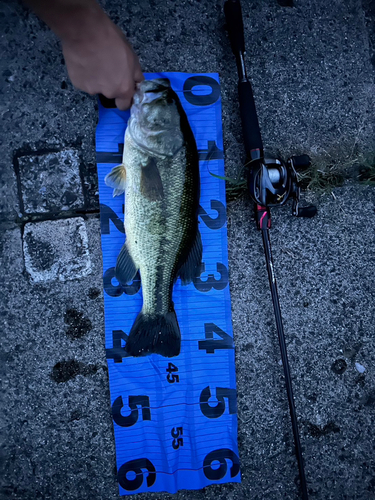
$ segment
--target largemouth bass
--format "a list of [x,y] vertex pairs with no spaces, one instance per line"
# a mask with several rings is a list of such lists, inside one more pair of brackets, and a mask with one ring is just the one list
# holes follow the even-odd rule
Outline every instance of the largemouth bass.
[[181,335],[172,299],[173,284],[179,276],[183,284],[189,284],[195,276],[202,259],[202,244],[198,224],[198,212],[200,191],[198,155],[195,140],[186,115],[178,98],[167,79],[156,79],[140,83],[135,94],[124,142],[123,163],[113,169],[106,177],[105,182],[114,189],[113,196],[125,193],[125,215],[124,220],[126,241],[118,257],[116,267],[116,278],[123,284],[131,281],[139,269],[142,283],[143,306],[132,327],[126,343],[126,351],[133,356],[142,356],[155,353],[168,357],[176,356],[180,353]]

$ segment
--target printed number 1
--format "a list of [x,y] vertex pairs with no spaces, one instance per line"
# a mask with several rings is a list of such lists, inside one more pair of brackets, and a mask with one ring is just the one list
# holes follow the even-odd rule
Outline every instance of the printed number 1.
[[178,427],[176,428],[172,428],[171,433],[172,437],[174,438],[172,442],[172,447],[176,450],[181,446],[183,446],[183,438],[178,436],[184,435],[183,434],[183,429],[182,427]]
[[167,373],[168,371],[167,379],[169,383],[172,383],[179,382],[179,375],[173,373],[171,372],[176,372],[178,371],[178,367],[177,367],[172,363],[168,363],[168,367],[166,370]]

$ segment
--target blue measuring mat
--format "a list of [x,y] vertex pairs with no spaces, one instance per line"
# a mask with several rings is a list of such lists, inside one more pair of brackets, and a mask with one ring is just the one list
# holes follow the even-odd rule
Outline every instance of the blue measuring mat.
[[116,260],[125,240],[124,217],[124,196],[112,197],[112,188],[105,185],[104,179],[114,166],[121,163],[125,130],[129,113],[106,107],[99,103],[99,121],[96,132],[97,163],[99,183],[101,234],[104,276],[105,338],[116,449],[119,488],[121,496],[142,492],[176,492],[182,489],[200,489],[208,485],[229,482],[241,482],[237,440],[237,417],[234,351],[228,274],[225,181],[210,174],[224,176],[224,165],[219,78],[216,74],[156,73],[145,75],[147,79],[168,78],[186,113],[195,137],[199,154],[201,187],[199,225],[203,246],[203,254],[200,276],[187,286],[182,286],[179,278],[174,287],[172,296],[181,332],[181,352],[177,357],[166,358],[157,354],[135,358],[128,355],[124,348],[127,336],[142,305],[141,283],[138,277],[123,287],[115,278]]

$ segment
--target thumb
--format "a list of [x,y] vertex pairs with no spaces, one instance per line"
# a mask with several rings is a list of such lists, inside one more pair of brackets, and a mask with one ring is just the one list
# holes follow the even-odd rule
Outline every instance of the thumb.
[[140,65],[138,61],[137,63],[134,70],[134,79],[136,83],[143,81],[145,79]]
[[127,97],[118,97],[120,98],[116,98],[115,101],[116,106],[118,109],[123,111],[129,109],[131,105],[132,99],[131,97],[125,98]]

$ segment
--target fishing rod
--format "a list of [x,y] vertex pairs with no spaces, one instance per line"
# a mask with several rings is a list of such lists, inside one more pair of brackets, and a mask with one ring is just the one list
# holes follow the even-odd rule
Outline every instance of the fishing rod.
[[245,150],[249,160],[247,176],[247,185],[250,196],[254,200],[257,226],[261,232],[270,287],[283,366],[287,394],[299,472],[302,500],[308,500],[307,484],[306,480],[293,393],[291,376],[276,281],[272,256],[269,230],[271,226],[271,215],[270,208],[285,205],[290,198],[292,202],[292,212],[295,217],[313,217],[317,211],[315,206],[299,207],[300,187],[297,176],[297,170],[302,171],[310,166],[310,158],[306,155],[292,156],[285,162],[279,158],[265,157],[262,139],[251,84],[247,76],[244,57],[245,53],[244,32],[240,0],[225,0],[224,9],[232,51],[236,59],[238,75],[238,87],[241,118]]

